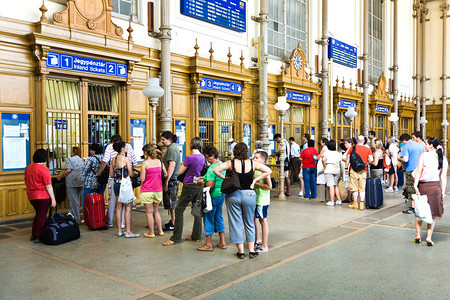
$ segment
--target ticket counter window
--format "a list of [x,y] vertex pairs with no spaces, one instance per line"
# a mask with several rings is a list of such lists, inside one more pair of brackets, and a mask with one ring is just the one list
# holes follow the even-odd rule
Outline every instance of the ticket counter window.
[[49,163],[49,168],[52,174],[58,173],[58,171],[63,169],[65,163],[65,159],[70,156],[72,146],[80,146],[81,142],[81,134],[80,118],[81,114],[79,86],[78,82],[66,81],[54,79],[47,79],[46,86],[47,118],[46,127],[47,125],[47,146],[50,158]]
[[301,106],[292,105],[285,113],[283,131],[285,139],[288,140],[289,137],[293,136],[297,143],[300,143],[302,137],[304,133],[304,123],[305,107]]
[[110,142],[112,135],[118,134],[119,130],[119,112],[118,105],[119,107],[118,86],[96,84],[88,84],[88,107],[89,111],[88,118],[88,136],[89,144],[97,143],[105,147]]
[[229,149],[228,140],[232,138],[236,139],[235,122],[235,101],[232,99],[215,99],[212,97],[199,97],[198,108],[199,124],[198,133],[203,142],[204,146],[211,145],[216,146],[221,156],[225,159],[230,156]]
[[400,126],[399,131],[400,129],[399,135],[401,135],[403,133],[409,133],[409,134],[413,131],[412,129],[413,127],[412,122],[413,124],[413,119],[411,118],[401,118],[400,121]]
[[336,132],[335,139],[338,141],[342,139],[348,138],[352,136],[351,135],[350,120],[346,117],[345,116],[345,112],[347,111],[340,111],[340,110],[336,112],[335,117],[335,122],[336,126],[335,127]]
[[386,129],[385,128],[386,124],[387,125],[386,121],[387,117],[383,115],[377,115],[375,116],[374,125],[374,130],[376,134],[376,138],[381,140],[385,142],[385,138],[384,134]]

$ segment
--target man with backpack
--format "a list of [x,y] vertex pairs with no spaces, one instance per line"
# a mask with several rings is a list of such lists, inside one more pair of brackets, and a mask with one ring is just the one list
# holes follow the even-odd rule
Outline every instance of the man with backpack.
[[[110,167],[107,167],[112,159],[119,154],[113,149],[113,144],[119,142],[123,141],[122,137],[117,134],[111,137],[111,143],[106,147],[102,161],[98,172],[96,176],[97,180],[103,177],[102,173],[104,169]],[[108,182],[108,190],[109,198],[108,202],[107,223],[107,227],[113,227],[113,220],[115,212],[116,202],[116,196],[114,193],[114,178],[109,178],[107,184]],[[126,156],[130,159],[133,169],[137,164],[137,160],[133,149],[130,144],[126,143],[127,152]],[[122,222],[122,227],[124,227],[124,222]],[[124,220],[123,216],[121,220]]]
[[[353,202],[348,208],[364,210],[365,191],[366,187],[367,169],[367,164],[373,162],[373,157],[371,149],[365,146],[364,147],[365,137],[360,134],[357,139],[357,144],[354,146],[348,149],[347,153],[346,168],[346,173],[348,173],[348,166],[351,165],[350,174],[349,188],[353,195]],[[358,194],[360,198],[360,204],[358,207]]]

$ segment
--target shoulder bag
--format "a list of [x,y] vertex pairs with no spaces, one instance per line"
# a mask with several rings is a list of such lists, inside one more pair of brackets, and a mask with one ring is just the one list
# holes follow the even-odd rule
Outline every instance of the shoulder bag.
[[123,167],[122,170],[122,177],[120,187],[119,198],[119,202],[121,202],[127,204],[135,200],[136,198],[134,194],[134,193],[131,181],[130,176],[129,176],[125,178],[123,176]]
[[229,194],[241,189],[241,187],[238,174],[236,172],[234,166],[234,160],[231,161],[232,166],[231,170],[228,172],[226,178],[223,180],[221,188],[221,192],[225,194]]
[[[100,175],[98,176],[97,181],[100,184],[107,184],[108,182],[110,170],[110,168],[108,164],[107,163],[104,169]],[[94,155],[94,157],[99,163],[101,166],[101,162],[99,158]]]

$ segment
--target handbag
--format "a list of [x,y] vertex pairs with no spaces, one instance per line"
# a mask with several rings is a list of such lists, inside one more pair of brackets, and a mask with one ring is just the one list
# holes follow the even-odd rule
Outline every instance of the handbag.
[[203,201],[203,191],[204,190],[200,189],[199,193],[196,199],[193,203],[191,207],[191,214],[195,217],[203,217],[204,202]]
[[238,174],[236,172],[234,166],[234,160],[231,161],[232,165],[232,169],[228,172],[227,173],[228,176],[223,180],[221,188],[221,192],[225,194],[229,194],[241,189],[241,187]]
[[55,178],[52,178],[52,184],[54,192],[55,198],[55,199],[58,204],[64,202],[66,198],[66,183],[65,178],[64,178],[59,181]]
[[324,168],[322,158],[322,156],[317,163],[317,174],[320,174],[324,172]]
[[210,187],[204,187],[203,190],[203,197],[204,207],[203,212],[205,213],[210,212],[213,208],[212,203],[212,199],[210,193]]
[[420,221],[424,221],[428,224],[432,224],[433,220],[430,205],[429,207],[428,199],[426,195],[420,195],[414,194],[413,193],[412,198],[415,202],[415,214],[418,220]]
[[135,200],[136,198],[134,194],[133,187],[131,181],[130,176],[129,176],[125,178],[123,176],[123,169],[122,171],[122,178],[120,186],[119,199],[118,201],[127,204]]
[[133,189],[137,188],[137,187],[141,186],[140,173],[141,172],[135,169],[133,169],[133,171],[138,173],[138,175],[134,177],[131,177],[131,180]]

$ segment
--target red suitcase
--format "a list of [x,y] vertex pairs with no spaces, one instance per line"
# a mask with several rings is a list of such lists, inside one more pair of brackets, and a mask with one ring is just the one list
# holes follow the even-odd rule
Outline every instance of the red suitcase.
[[84,217],[86,225],[93,230],[98,229],[102,229],[106,227],[105,208],[104,198],[102,194],[91,193],[91,194],[86,195],[84,203]]

